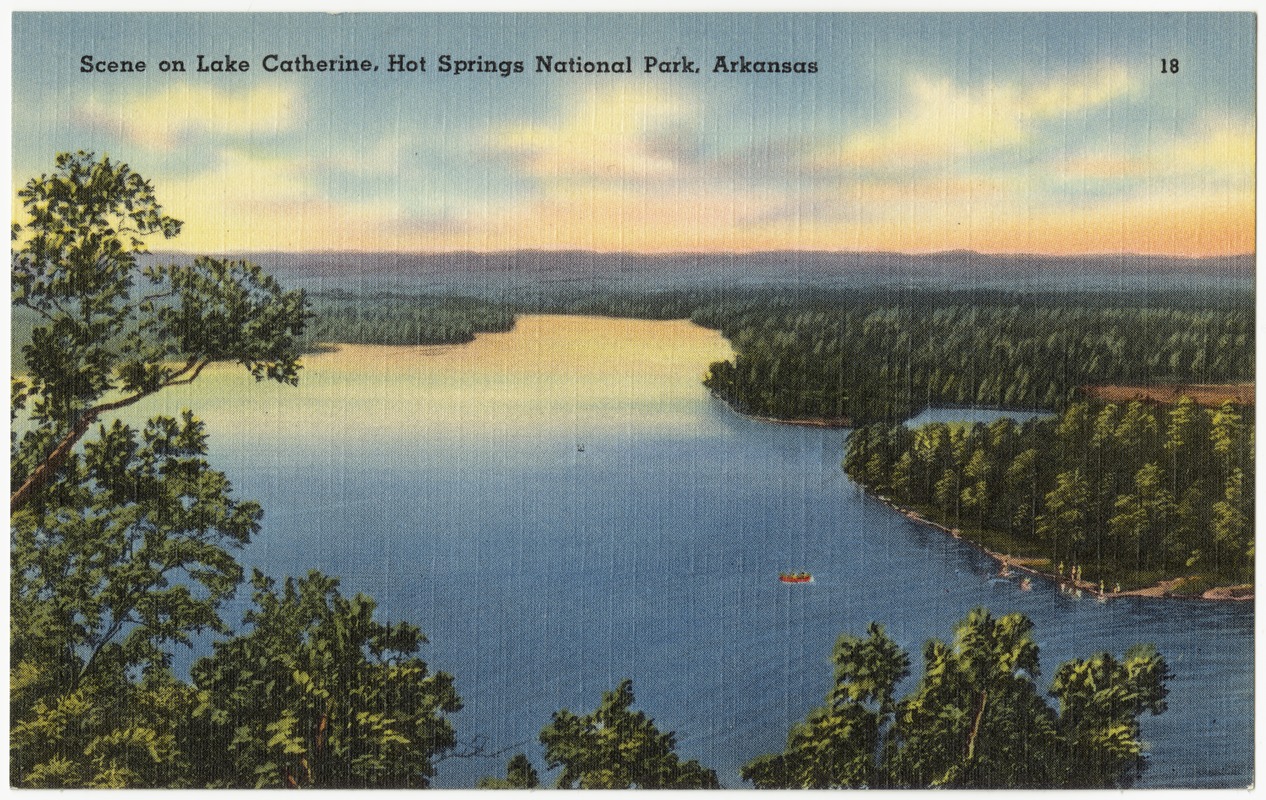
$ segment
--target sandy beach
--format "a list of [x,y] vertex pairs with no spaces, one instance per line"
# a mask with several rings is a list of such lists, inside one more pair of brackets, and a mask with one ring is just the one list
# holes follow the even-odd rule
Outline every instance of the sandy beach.
[[1006,567],[1049,579],[1064,587],[1107,598],[1132,596],[1195,600],[1244,602],[1254,600],[1254,586],[1249,584],[1211,588],[1200,595],[1174,595],[1171,590],[1182,580],[1178,578],[1159,582],[1152,586],[1117,592],[1107,591],[1101,595],[1097,584],[1084,580],[1075,581],[1069,578],[1036,569],[1033,564],[1045,563],[1045,559],[1015,557],[993,551],[978,542],[963,536],[959,530],[950,528],[930,520],[911,509],[903,507],[883,496],[868,493],[912,521],[938,530],[971,545]]

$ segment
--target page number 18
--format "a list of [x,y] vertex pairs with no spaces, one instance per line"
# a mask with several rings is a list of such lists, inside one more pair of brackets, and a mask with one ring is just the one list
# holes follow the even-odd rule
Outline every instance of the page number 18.
[[1162,66],[1161,73],[1164,74],[1175,74],[1179,72],[1179,60],[1176,58],[1162,58],[1161,61]]

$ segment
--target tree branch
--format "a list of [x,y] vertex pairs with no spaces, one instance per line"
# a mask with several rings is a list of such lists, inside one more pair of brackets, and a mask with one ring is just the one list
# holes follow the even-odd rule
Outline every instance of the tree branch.
[[987,699],[987,691],[982,690],[980,694],[979,704],[978,708],[969,737],[966,753],[966,760],[969,762],[974,759],[976,742],[986,705]]
[[94,665],[96,659],[106,644],[114,638],[122,628],[125,619],[115,615],[111,625],[98,641],[92,652],[74,679],[70,688],[70,694],[77,690]]
[[145,295],[140,297],[137,302],[143,302],[156,300],[168,297],[175,296],[175,290],[168,290],[166,291]]
[[197,366],[193,373],[187,377],[177,380],[176,378],[188,370],[188,365],[179,372],[174,374],[170,380],[164,384],[162,388],[173,386],[190,384],[197,378],[205,367],[211,363],[209,359],[203,359]]
[[446,752],[435,755],[434,764],[453,758],[460,758],[465,759],[478,758],[487,759],[498,758],[511,751],[520,749],[528,743],[524,740],[499,749],[493,752],[486,752],[487,738],[481,735],[476,735],[469,740],[456,742],[454,746]]
[[[27,505],[37,491],[49,481],[53,473],[65,463],[75,445],[102,414],[127,407],[169,386],[187,384],[197,377],[208,362],[207,360],[191,359],[162,385],[113,402],[102,404],[86,410],[47,456],[41,461],[17,490],[11,494],[11,514]],[[195,371],[187,378],[177,380],[191,369]]]

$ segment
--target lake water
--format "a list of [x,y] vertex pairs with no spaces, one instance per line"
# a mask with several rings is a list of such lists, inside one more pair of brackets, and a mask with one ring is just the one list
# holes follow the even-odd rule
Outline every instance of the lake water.
[[[300,388],[253,383],[242,370],[214,366],[193,386],[155,398],[130,418],[193,407],[209,425],[213,463],[231,476],[240,497],[259,499],[266,510],[265,527],[240,560],[276,576],[323,569],[378,600],[380,619],[410,619],[431,638],[423,654],[432,667],[453,673],[466,707],[454,718],[460,736],[508,753],[495,759],[451,759],[440,765],[439,786],[471,786],[480,775],[503,774],[505,759],[521,749],[543,769],[537,734],[559,707],[587,713],[624,677],[633,678],[638,707],[678,735],[679,752],[716,769],[726,787],[739,788],[738,768],[755,755],[781,749],[789,726],[822,701],[832,679],[831,650],[837,635],[879,620],[917,663],[925,639],[951,637],[953,625],[975,606],[1026,613],[1035,623],[1046,681],[1064,659],[1155,642],[1173,670],[1169,712],[1142,722],[1151,748],[1144,786],[1245,786],[1253,780],[1253,605],[1122,598],[1105,603],[1067,597],[1042,580],[1023,593],[1014,582],[996,580],[997,565],[960,541],[914,523],[864,495],[839,468],[847,432],[762,423],[733,414],[699,383],[709,362],[731,355],[720,335],[686,323],[528,316],[511,333],[483,335],[469,345],[446,347],[348,347],[307,358]],[[783,570],[811,570],[814,583],[788,587],[776,579]]]
[[988,424],[1002,418],[1010,418],[1022,423],[1028,420],[1054,416],[1049,412],[1009,411],[981,408],[928,407],[906,421],[905,425],[912,428],[934,423],[961,423],[972,424],[981,423]]

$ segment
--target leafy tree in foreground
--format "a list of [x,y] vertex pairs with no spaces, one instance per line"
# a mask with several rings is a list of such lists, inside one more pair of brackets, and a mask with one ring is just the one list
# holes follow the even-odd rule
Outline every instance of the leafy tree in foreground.
[[365,596],[342,597],[337,580],[312,571],[304,580],[287,579],[279,591],[273,581],[256,572],[253,578],[255,607],[245,615],[251,631],[215,645],[215,655],[198,660],[191,673],[200,700],[190,727],[191,747],[207,748],[198,757],[196,784],[222,787],[425,788],[434,774],[434,758],[456,745],[454,730],[444,715],[462,708],[450,675],[429,672],[427,664],[415,655],[426,638],[410,623],[383,624],[373,620],[374,602]]
[[[170,647],[204,631],[228,632],[217,611],[242,578],[232,552],[258,530],[259,506],[232,498],[229,480],[205,461],[205,430],[192,414],[151,419],[141,431],[109,419],[109,415],[169,386],[193,381],[212,360],[237,360],[255,376],[293,384],[297,378],[297,338],[307,317],[302,293],[285,291],[253,265],[199,258],[192,265],[138,268],[147,236],[175,237],[181,223],[164,214],[148,181],[125,165],[84,152],[58,155],[55,172],[28,181],[18,194],[23,219],[12,226],[12,301],[36,320],[13,382],[11,412],[17,433],[11,440],[11,774],[15,784],[33,786],[190,786],[174,721],[188,714],[189,688],[169,675]],[[99,435],[83,441],[95,424]]]
[[477,783],[476,789],[531,789],[540,787],[539,775],[524,754],[520,753],[512,757],[508,763],[505,778],[483,777]]
[[893,781],[900,786],[972,788],[1035,788],[1061,785],[1049,755],[1054,745],[1055,713],[1039,695],[1035,682],[1039,672],[1038,648],[1030,636],[1032,622],[1018,613],[996,619],[980,608],[959,623],[952,646],[933,640],[924,647],[924,677],[914,692],[899,703],[894,730],[896,744],[891,759]]
[[[154,787],[185,788],[189,786],[189,761],[181,747],[177,726],[192,708],[192,691],[164,670],[152,671],[137,682],[128,679],[116,661],[70,692],[50,692],[33,698],[21,720],[15,718],[10,737],[12,779],[16,786],[47,788],[105,788]],[[11,677],[14,695],[26,694],[44,678],[39,665],[27,660],[15,665]]]
[[649,789],[693,789],[720,788],[716,773],[693,760],[681,761],[675,752],[676,742],[674,732],[662,733],[644,713],[631,711],[634,697],[631,681],[626,679],[614,691],[605,693],[599,707],[588,715],[578,716],[565,709],[554,713],[552,722],[541,731],[540,735],[549,768],[563,767],[556,783],[557,788],[612,789],[644,788]]
[[298,338],[308,317],[302,291],[286,292],[255,265],[199,257],[190,265],[153,266],[138,271],[138,255],[146,250],[145,239],[157,234],[170,239],[178,234],[182,223],[164,214],[150,183],[127,165],[81,152],[57,155],[55,173],[32,179],[17,193],[26,221],[13,224],[12,303],[33,313],[39,320],[23,350],[24,373],[12,386],[13,410],[29,408],[31,426],[11,455],[11,510],[19,510],[38,500],[40,489],[56,477],[82,438],[100,418],[170,386],[192,382],[212,360],[242,363],[258,381],[266,378],[292,384],[297,381]]
[[[42,501],[11,516],[11,664],[12,771],[17,781],[30,785],[172,785],[155,772],[168,759],[159,753],[173,745],[161,714],[137,715],[146,704],[170,704],[181,691],[164,682],[171,644],[189,644],[193,634],[208,630],[228,633],[217,611],[241,580],[241,570],[231,553],[256,531],[261,513],[257,504],[232,500],[228,480],[204,461],[205,437],[202,424],[187,412],[182,420],[155,418],[139,433],[117,422],[64,463],[57,481],[44,485]],[[152,745],[136,739],[153,736],[154,763],[142,769],[134,756],[116,759],[121,736],[143,751]]]
[[789,735],[787,750],[782,754],[761,756],[744,767],[740,775],[760,788],[796,787],[819,789],[869,787],[888,783],[880,774],[881,765],[876,759],[883,735],[891,723],[896,685],[908,675],[909,657],[885,635],[881,626],[872,622],[866,640],[844,634],[837,641],[834,656],[836,681],[825,706],[810,713],[805,722],[794,727]]
[[206,430],[192,413],[151,419],[140,431],[109,416],[167,387],[193,381],[211,361],[238,361],[256,378],[296,383],[298,344],[307,316],[303,294],[287,291],[253,265],[199,258],[188,265],[138,267],[146,236],[176,236],[181,223],[164,215],[149,183],[126,165],[82,153],[59,155],[54,173],[31,180],[18,194],[27,221],[13,225],[12,300],[36,319],[11,396],[16,435],[11,441],[11,776],[15,784],[30,787],[425,786],[434,771],[432,758],[453,745],[453,731],[442,715],[461,707],[449,676],[431,673],[415,654],[424,639],[414,626],[374,623],[372,600],[339,596],[336,580],[315,574],[277,589],[257,574],[250,632],[218,643],[214,655],[197,663],[192,687],[170,673],[171,647],[206,631],[229,633],[218,612],[243,579],[232,552],[257,532],[262,512],[256,503],[233,499],[228,478],[206,463]]
[[1038,649],[1031,637],[1032,622],[1018,613],[997,618],[978,608],[959,624],[953,645],[931,640],[924,648],[924,676],[911,694],[897,702],[892,698],[897,685],[907,674],[908,656],[873,623],[866,640],[843,635],[835,648],[836,682],[825,707],[812,711],[805,721],[792,729],[785,752],[758,757],[743,768],[742,776],[759,788],[931,788],[1104,788],[1129,786],[1143,771],[1138,719],[1144,712],[1163,713],[1168,667],[1152,647],[1132,647],[1121,661],[1106,653],[1065,663],[1056,672],[1050,692],[1059,702],[1058,711],[1043,700],[1037,689]]
[[1129,784],[1142,773],[1144,766],[1138,719],[1145,712],[1159,714],[1165,711],[1167,665],[1151,645],[1137,645],[1126,652],[1122,661],[1106,653],[1065,663],[1056,671],[1050,692],[1060,703],[1057,737],[1059,762],[1063,767],[1060,785],[1070,788],[1094,788]]

